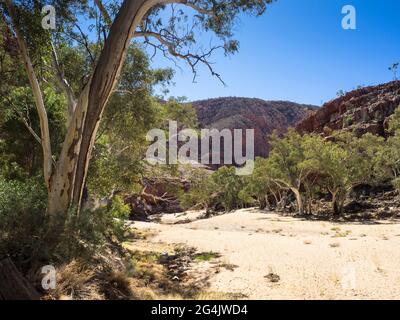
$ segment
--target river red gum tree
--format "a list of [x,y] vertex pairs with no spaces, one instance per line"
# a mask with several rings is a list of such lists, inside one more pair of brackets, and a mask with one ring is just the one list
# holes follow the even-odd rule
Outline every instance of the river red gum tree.
[[[77,98],[75,96],[63,74],[55,47],[52,44],[53,67],[58,80],[59,87],[65,95],[68,103],[68,112],[67,131],[61,152],[55,161],[52,153],[47,114],[40,83],[31,60],[25,34],[21,30],[18,17],[18,1],[5,0],[8,16],[4,18],[10,29],[17,39],[24,64],[33,93],[37,111],[40,119],[41,133],[41,143],[43,151],[43,170],[48,192],[48,211],[50,216],[65,215],[70,207],[80,208],[91,155],[96,135],[105,107],[117,84],[132,38],[143,37],[148,44],[171,55],[186,60],[194,73],[198,64],[204,63],[215,76],[220,76],[213,71],[208,59],[215,49],[222,48],[227,52],[237,51],[237,43],[228,39],[231,35],[230,30],[238,14],[245,11],[259,16],[273,0],[236,0],[224,1],[212,0],[123,0],[114,19],[100,0],[94,1],[109,28],[100,54],[94,65],[91,75]],[[223,45],[210,48],[208,52],[190,53],[181,48],[182,37],[162,29],[151,29],[151,14],[171,4],[178,4],[193,9],[204,28],[215,32],[223,42]],[[155,40],[156,44],[150,42],[150,37]]]

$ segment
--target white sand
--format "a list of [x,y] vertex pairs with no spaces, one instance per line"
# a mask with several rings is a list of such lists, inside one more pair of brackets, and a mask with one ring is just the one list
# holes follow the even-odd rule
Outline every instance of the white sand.
[[[210,280],[210,292],[241,293],[252,299],[400,299],[400,221],[382,221],[368,224],[356,223],[339,223],[316,221],[307,221],[265,212],[254,209],[245,209],[229,214],[184,224],[165,224],[196,217],[196,212],[185,215],[166,215],[162,220],[164,224],[137,222],[133,225],[138,228],[151,228],[159,231],[157,235],[149,240],[153,242],[182,243],[195,247],[200,251],[214,251],[222,254],[222,261],[238,266],[234,271],[222,269],[220,273],[213,275]],[[280,276],[280,281],[272,284],[265,276],[271,272]]]

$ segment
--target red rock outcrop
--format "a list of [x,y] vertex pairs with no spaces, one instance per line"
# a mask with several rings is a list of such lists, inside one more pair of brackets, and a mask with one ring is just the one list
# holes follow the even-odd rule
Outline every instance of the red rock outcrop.
[[298,122],[295,128],[301,133],[321,133],[329,135],[332,130],[350,130],[360,136],[368,132],[378,135],[384,136],[388,121],[390,117],[394,112],[396,108],[400,106],[400,81],[394,81],[382,85],[366,87],[352,91],[342,96],[323,105],[322,107],[315,111],[308,117]]

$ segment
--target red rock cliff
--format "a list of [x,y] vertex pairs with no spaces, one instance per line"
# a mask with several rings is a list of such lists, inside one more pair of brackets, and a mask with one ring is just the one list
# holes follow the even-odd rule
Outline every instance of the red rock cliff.
[[300,133],[312,133],[312,132],[329,134],[329,131],[336,130],[350,130],[355,132],[359,136],[368,132],[380,135],[385,135],[385,130],[387,126],[388,120],[395,110],[400,104],[400,81],[395,81],[380,85],[367,87],[352,91],[341,97],[324,104],[321,108],[315,111],[309,116],[297,123],[296,128]]

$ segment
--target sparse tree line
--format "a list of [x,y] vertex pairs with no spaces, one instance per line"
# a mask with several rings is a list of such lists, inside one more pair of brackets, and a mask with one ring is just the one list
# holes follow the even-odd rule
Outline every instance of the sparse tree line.
[[271,152],[268,158],[256,158],[255,163],[255,168],[252,176],[240,177],[235,175],[235,171],[230,168],[223,167],[211,175],[195,176],[192,190],[183,198],[188,203],[202,204],[205,209],[211,208],[229,210],[256,204],[263,208],[274,210],[283,210],[289,199],[293,199],[296,211],[300,214],[311,214],[313,210],[313,201],[317,201],[323,195],[330,199],[332,214],[339,215],[343,213],[345,201],[354,188],[361,185],[368,185],[372,186],[390,184],[396,189],[400,191],[400,109],[397,109],[390,122],[388,139],[370,134],[359,137],[348,131],[334,133],[328,138],[315,134],[300,135],[292,128],[283,138],[274,133],[270,138]]

